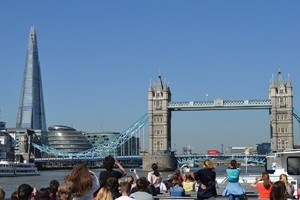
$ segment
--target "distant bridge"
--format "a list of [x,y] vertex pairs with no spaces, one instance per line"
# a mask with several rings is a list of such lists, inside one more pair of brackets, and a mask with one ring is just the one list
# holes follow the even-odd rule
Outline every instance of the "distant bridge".
[[[194,154],[192,155],[175,155],[178,164],[181,165],[187,163],[193,163],[196,161],[203,161],[207,159],[216,160],[214,159],[225,160],[230,160],[234,159],[241,162],[242,161],[246,161],[250,163],[252,163],[265,164],[266,160],[266,155],[253,155],[231,154],[219,154],[215,155],[207,154]],[[100,162],[104,160],[105,156],[96,156],[94,157],[90,156],[86,156],[84,157],[66,157],[44,158],[35,158],[35,163],[59,162],[73,162],[85,160],[83,161],[93,161]],[[120,161],[139,161],[143,160],[141,155],[137,155],[135,156],[116,156],[115,158]]]

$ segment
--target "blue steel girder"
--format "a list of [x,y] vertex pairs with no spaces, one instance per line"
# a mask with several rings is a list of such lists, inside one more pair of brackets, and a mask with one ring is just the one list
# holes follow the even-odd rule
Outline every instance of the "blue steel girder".
[[299,124],[300,122],[300,115],[298,111],[294,108],[293,109],[293,115],[296,119],[298,122]]
[[107,143],[98,146],[85,151],[84,151],[77,153],[70,153],[63,151],[58,150],[46,145],[41,145],[33,143],[33,147],[38,149],[43,152],[57,156],[66,157],[93,157],[101,155],[101,154],[109,152],[111,150],[115,149],[126,142],[140,130],[148,121],[148,113],[146,113],[136,122],[132,125],[126,130],[121,133],[120,135],[111,141]]
[[181,111],[191,111],[196,110],[194,111],[209,110],[237,110],[244,109],[242,110],[249,109],[271,109],[272,105],[271,100],[227,100],[217,99],[213,101],[195,101],[175,102],[169,102],[168,105],[168,109],[172,110]]

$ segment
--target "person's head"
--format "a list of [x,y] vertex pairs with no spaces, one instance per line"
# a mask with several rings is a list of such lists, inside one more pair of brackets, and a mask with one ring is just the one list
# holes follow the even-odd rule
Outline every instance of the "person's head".
[[174,187],[175,185],[179,184],[180,180],[179,182],[179,178],[177,174],[174,174],[172,178],[172,183]]
[[131,188],[131,184],[128,182],[122,182],[121,186],[121,190],[122,196],[127,195],[131,194],[130,193]]
[[204,167],[207,169],[211,170],[215,169],[215,167],[212,161],[210,160],[205,160],[204,163]]
[[18,198],[21,200],[26,200],[31,199],[33,190],[34,190],[30,185],[26,184],[21,184],[18,188]]
[[66,181],[62,183],[58,188],[58,199],[61,200],[68,200],[72,199],[72,195],[74,192],[74,186],[73,182],[69,181]]
[[281,181],[277,181],[273,184],[270,195],[270,200],[285,199],[286,199],[286,195],[285,193],[286,189],[285,184]]
[[104,168],[107,170],[112,170],[115,164],[115,160],[113,156],[109,155],[107,156],[106,156],[103,162]]
[[50,198],[50,194],[48,189],[46,188],[42,188],[38,190],[37,189],[36,196],[35,200],[49,200]]
[[107,179],[106,186],[109,190],[113,190],[118,187],[119,184],[117,179],[114,177],[110,177]]
[[4,200],[5,198],[5,193],[4,189],[0,187],[0,200]]
[[235,160],[231,160],[230,163],[230,167],[234,169],[238,168],[237,167],[237,161]]
[[157,171],[158,169],[158,165],[155,163],[153,163],[151,167],[153,171]]
[[86,162],[80,161],[73,167],[73,168],[69,175],[67,179],[68,181],[72,181],[74,184],[74,188],[76,192],[76,195],[81,195],[90,190],[92,186],[92,176]]
[[134,180],[133,176],[129,175],[127,175],[124,180],[125,181],[131,183],[129,184],[133,184]]
[[271,186],[270,177],[269,179],[269,174],[265,172],[263,173],[262,174],[262,178],[264,187],[267,189]]
[[11,200],[19,200],[18,195],[18,191],[14,191],[11,195]]
[[180,176],[181,175],[180,170],[176,169],[175,172],[176,175]]
[[139,191],[145,191],[148,185],[149,185],[149,181],[147,179],[143,178],[139,178],[138,180],[137,178],[136,185]]
[[160,175],[158,169],[158,165],[155,163],[153,163],[151,167],[153,171],[155,176],[159,176]]
[[286,174],[282,174],[279,176],[279,180],[285,183],[285,186],[287,186],[288,182],[288,178]]
[[193,179],[192,174],[188,172],[189,173],[185,173],[184,175],[184,179],[187,180],[192,181]]
[[54,194],[57,193],[59,185],[59,182],[56,180],[51,180],[49,186],[49,192]]

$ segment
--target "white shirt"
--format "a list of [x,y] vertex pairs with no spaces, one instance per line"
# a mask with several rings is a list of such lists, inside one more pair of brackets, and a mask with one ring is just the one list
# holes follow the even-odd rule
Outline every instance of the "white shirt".
[[128,196],[120,196],[120,197],[115,200],[134,200],[134,199]]

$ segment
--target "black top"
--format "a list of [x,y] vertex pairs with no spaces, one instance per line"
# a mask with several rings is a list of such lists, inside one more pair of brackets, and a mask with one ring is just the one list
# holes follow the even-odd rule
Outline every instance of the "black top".
[[110,170],[111,171],[104,170],[106,171],[101,171],[99,176],[100,188],[101,189],[104,185],[105,187],[108,178],[113,177],[117,179],[117,180],[121,178],[122,177],[122,173],[118,171]]
[[[201,183],[198,189],[197,196],[198,199],[206,199],[211,197],[215,197],[217,196],[216,185],[216,175],[215,171],[206,169],[207,168],[203,168],[194,173],[194,176],[196,180],[200,181],[200,183]],[[201,184],[202,184],[206,186],[206,188],[204,191],[201,187]]]

